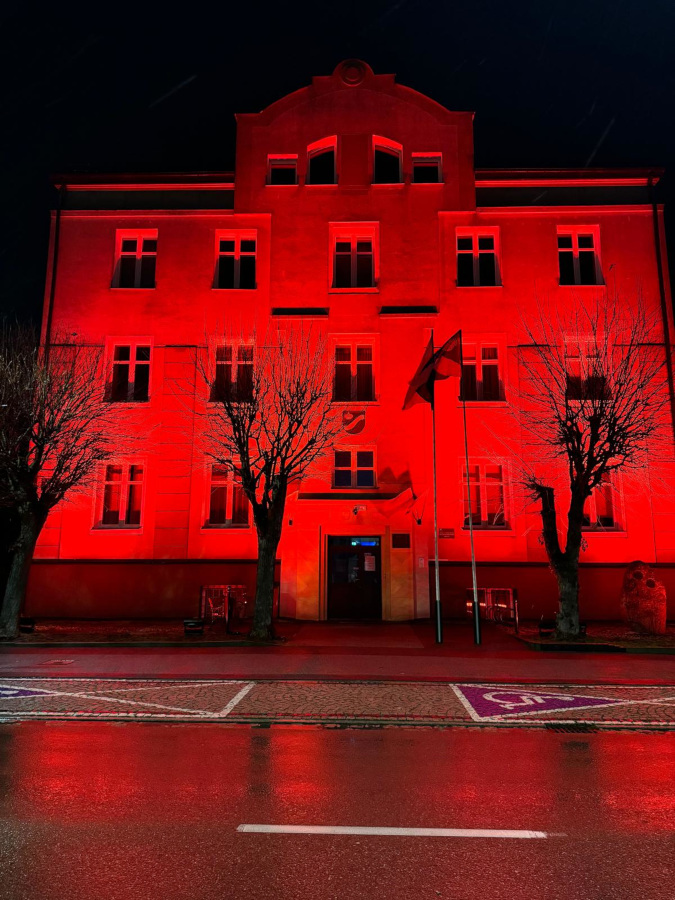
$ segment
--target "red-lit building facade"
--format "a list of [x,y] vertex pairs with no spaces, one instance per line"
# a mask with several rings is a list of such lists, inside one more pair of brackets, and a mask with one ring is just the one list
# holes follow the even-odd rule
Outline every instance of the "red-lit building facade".
[[[239,115],[235,174],[63,179],[53,223],[44,323],[45,336],[69,334],[104,347],[110,377],[96,387],[135,440],[133,453],[103,466],[96,486],[61,505],[40,535],[25,612],[35,615],[91,617],[176,617],[196,614],[203,584],[255,584],[256,538],[247,504],[236,484],[207,458],[197,437],[205,402],[195,370],[195,351],[212,353],[219,380],[245,387],[254,332],[307,326],[326,335],[335,366],[335,401],[345,429],[323,469],[296,485],[288,501],[279,557],[278,615],[305,619],[360,617],[407,620],[429,616],[433,549],[430,409],[425,403],[402,412],[405,391],[433,330],[437,344],[462,329],[472,492],[479,586],[519,588],[521,615],[531,617],[555,609],[556,591],[541,542],[537,508],[524,502],[513,477],[520,446],[510,401],[519,392],[521,319],[542,303],[566,311],[577,303],[618,296],[632,303],[638,295],[660,316],[663,351],[669,360],[673,330],[661,210],[650,196],[659,173],[651,170],[475,171],[471,112],[454,112],[353,60],[257,114]],[[623,476],[591,498],[582,568],[582,615],[617,619],[623,567],[634,558],[654,563],[673,593],[675,579],[675,506],[669,489],[647,490],[650,472]],[[445,613],[461,615],[471,578],[461,406],[457,378],[437,387],[439,521],[442,594]],[[660,465],[659,484],[671,483],[668,466]]]

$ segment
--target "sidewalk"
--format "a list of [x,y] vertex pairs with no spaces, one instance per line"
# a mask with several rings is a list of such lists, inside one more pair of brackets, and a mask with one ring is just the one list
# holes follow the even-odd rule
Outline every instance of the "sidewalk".
[[512,632],[493,625],[483,624],[483,645],[474,647],[471,624],[446,622],[442,646],[435,643],[433,626],[429,622],[405,624],[292,623],[280,623],[279,631],[288,639],[284,645],[269,646],[210,645],[207,641],[191,647],[189,639],[181,646],[58,646],[35,643],[0,645],[0,677],[118,678],[272,680],[470,682],[556,684],[675,685],[675,656],[589,652],[582,654],[556,651],[536,652],[517,639]]

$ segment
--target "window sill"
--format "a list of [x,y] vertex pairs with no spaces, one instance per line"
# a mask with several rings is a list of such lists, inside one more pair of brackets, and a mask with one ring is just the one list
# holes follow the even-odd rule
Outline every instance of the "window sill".
[[104,401],[108,406],[128,409],[138,407],[144,407],[150,404],[150,399],[146,400],[140,401],[122,401],[108,400]]
[[616,537],[627,537],[627,531],[623,528],[606,528],[582,527],[582,533],[584,537],[589,536]]
[[212,291],[223,292],[236,292],[243,291],[248,293],[254,291],[258,290],[257,284],[255,287],[251,288],[234,287],[230,288],[221,288],[214,286],[210,287]]
[[200,530],[203,532],[222,531],[250,531],[252,525],[248,524],[245,525],[241,524],[207,524],[202,525]]
[[399,182],[372,182],[371,186],[375,188],[402,188],[406,186],[406,181],[401,181]]
[[95,532],[103,531],[108,532],[126,532],[141,533],[143,526],[141,525],[111,525],[97,524],[91,530]]
[[152,287],[133,287],[119,286],[111,285],[109,289],[113,291],[149,291],[156,290],[157,284]]
[[328,292],[337,294],[342,293],[370,293],[372,294],[379,293],[379,287],[375,286],[376,287],[329,287]]
[[310,188],[327,188],[334,189],[339,186],[338,182],[326,183],[311,183],[305,182],[305,187]]
[[606,288],[606,283],[583,283],[575,284],[563,283],[558,282],[558,287],[563,288],[569,288],[573,289],[582,288]]
[[503,283],[496,284],[492,285],[460,285],[456,283],[455,284],[456,289],[479,290],[486,290],[498,288],[503,288]]

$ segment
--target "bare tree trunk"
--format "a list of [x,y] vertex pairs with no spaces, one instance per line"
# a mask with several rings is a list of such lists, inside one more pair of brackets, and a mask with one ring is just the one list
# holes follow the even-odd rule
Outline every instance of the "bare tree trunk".
[[17,637],[19,617],[24,600],[35,546],[45,519],[32,509],[22,511],[19,537],[14,546],[12,560],[5,590],[2,608],[0,615],[0,639],[13,639]]
[[258,537],[258,555],[256,589],[253,625],[249,635],[253,640],[271,640],[274,636],[272,621],[274,590],[274,579],[276,554],[279,542],[279,536],[270,533]]
[[556,636],[560,638],[576,638],[579,634],[579,594],[578,561],[567,561],[555,570],[558,584],[559,600],[559,609],[556,619]]

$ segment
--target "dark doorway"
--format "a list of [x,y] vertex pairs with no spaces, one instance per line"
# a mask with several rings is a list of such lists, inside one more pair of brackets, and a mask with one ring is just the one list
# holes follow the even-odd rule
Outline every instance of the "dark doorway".
[[381,619],[382,614],[381,591],[381,558],[379,537],[350,537],[337,536],[328,538],[328,619]]

